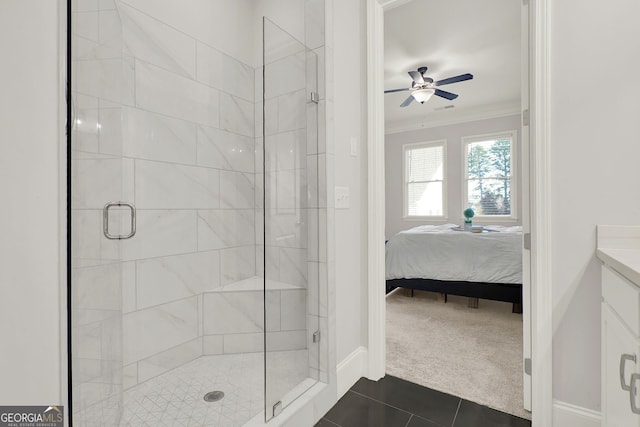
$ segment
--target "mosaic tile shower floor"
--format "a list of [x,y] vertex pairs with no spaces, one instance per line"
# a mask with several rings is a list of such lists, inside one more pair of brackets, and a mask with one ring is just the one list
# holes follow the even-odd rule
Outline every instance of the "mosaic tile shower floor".
[[[178,427],[205,426],[225,427],[240,426],[264,409],[263,353],[204,356],[137,386],[124,392],[124,410],[121,422],[121,427],[172,426]],[[206,393],[215,390],[224,391],[224,398],[216,402],[205,402],[203,398]]]
[[[228,427],[241,426],[264,411],[264,353],[247,353],[241,354],[203,356],[125,391],[120,400],[113,390],[114,384],[107,383],[85,384],[85,388],[77,388],[74,392],[91,394],[95,398],[101,394],[109,397],[74,414],[74,426],[87,427]],[[308,350],[268,352],[269,374],[269,396],[274,401],[281,397],[284,404],[302,393],[316,382],[308,376]],[[206,402],[203,397],[206,393],[218,390],[224,392],[224,398],[215,402]]]
[[[120,427],[193,427],[230,427],[241,426],[264,410],[264,353],[249,353],[228,355],[204,356],[146,382],[132,388],[124,392],[124,410]],[[269,379],[275,392],[283,392],[299,381],[302,374],[307,372],[306,362],[308,357],[307,350],[271,352],[269,360],[282,367],[288,367],[288,372],[277,368],[277,376],[270,375]],[[224,391],[224,398],[216,402],[206,402],[203,398],[206,393],[217,390]]]

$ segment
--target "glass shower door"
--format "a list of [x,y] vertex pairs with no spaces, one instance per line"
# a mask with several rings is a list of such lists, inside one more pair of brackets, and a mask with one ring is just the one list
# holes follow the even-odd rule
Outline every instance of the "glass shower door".
[[[71,319],[73,414],[74,425],[83,426],[97,425],[101,422],[118,424],[123,412],[122,282],[123,273],[122,246],[125,237],[132,233],[135,222],[133,207],[123,204],[131,201],[130,180],[126,177],[129,170],[121,148],[121,106],[127,97],[126,79],[127,65],[122,55],[119,19],[114,7],[97,10],[90,1],[79,0],[72,12],[72,82],[71,187],[71,282]],[[97,31],[94,22],[103,22],[102,31]]]
[[312,360],[318,360],[318,317],[309,316],[309,304],[318,301],[318,223],[319,217],[317,184],[318,166],[317,141],[317,57],[306,46],[268,19],[264,18],[263,118],[264,240],[265,332],[265,420],[271,419],[317,381],[317,370],[312,370]]
[[[173,1],[159,6],[154,2],[76,0],[72,6],[72,55],[71,216],[71,322],[73,414],[74,426],[158,425],[160,420],[175,419],[175,425],[186,425],[188,420],[205,425],[242,424],[264,409],[267,421],[318,381],[320,373],[318,289],[320,260],[318,224],[326,221],[326,212],[318,202],[318,172],[325,163],[318,151],[317,58],[314,52],[269,20],[264,21],[264,45],[251,45],[250,51],[263,49],[264,66],[246,63],[245,50],[228,52],[218,36],[209,32],[211,21],[200,17],[224,15],[225,2],[204,2],[195,10]],[[192,20],[173,19],[185,10]],[[247,28],[238,25],[238,38]]]

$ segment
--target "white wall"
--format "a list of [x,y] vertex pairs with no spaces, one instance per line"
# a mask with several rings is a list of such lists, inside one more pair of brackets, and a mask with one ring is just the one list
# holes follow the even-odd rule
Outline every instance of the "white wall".
[[[364,104],[366,93],[364,86],[366,79],[354,79],[354,76],[366,75],[364,23],[365,2],[361,0],[342,0],[334,2],[333,24],[336,47],[334,51],[334,91],[335,107],[334,111],[335,185],[350,188],[350,209],[335,209],[335,253],[336,289],[337,359],[338,363],[344,359],[365,342],[364,333],[366,318],[366,273],[363,268],[366,264],[366,162],[365,137],[366,104]],[[358,153],[355,157],[350,155],[350,137],[356,137],[358,141]]]
[[[639,80],[633,77],[634,71],[640,69],[640,27],[636,24],[640,12],[640,3],[621,0],[604,3],[594,0],[571,0],[562,2],[550,1],[550,113],[552,233],[554,324],[553,357],[553,394],[555,399],[589,409],[600,410],[600,292],[599,264],[594,256],[596,224],[622,224],[637,225],[640,217],[640,169],[637,164],[640,154],[638,108]],[[603,87],[595,92],[591,88],[601,83]]]
[[0,212],[0,219],[4,225],[0,245],[0,340],[2,347],[0,354],[0,401],[3,405],[62,404],[65,397],[61,395],[61,313],[59,277],[60,273],[59,233],[60,219],[59,167],[58,78],[58,2],[47,0],[5,0],[0,3],[0,52],[4,64],[0,69],[0,178],[0,189],[5,205]]
[[[522,181],[518,175],[521,170],[520,129],[520,115],[511,116],[463,123],[398,133],[387,134],[385,138],[385,180],[386,224],[385,235],[387,240],[398,232],[423,224],[454,223],[458,224],[463,221],[462,212],[466,205],[462,201],[463,179],[463,154],[462,137],[505,131],[517,130],[516,157],[516,218],[515,223],[522,224]],[[446,181],[447,217],[438,221],[408,220],[403,219],[403,176],[402,145],[411,143],[435,141],[446,140]],[[488,224],[489,220],[482,223]]]

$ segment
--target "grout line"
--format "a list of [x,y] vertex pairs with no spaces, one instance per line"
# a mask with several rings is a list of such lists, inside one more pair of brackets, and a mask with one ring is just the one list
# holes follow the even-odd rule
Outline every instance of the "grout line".
[[405,427],[408,427],[410,422],[411,422],[411,419],[416,415],[412,414],[411,414],[406,424],[405,423]]
[[456,419],[457,419],[457,415],[458,415],[462,400],[463,399],[460,399],[457,407],[456,412],[452,421],[451,427],[454,427]]
[[196,42],[196,51],[198,42],[214,50],[223,55],[232,59],[245,66],[250,68],[254,68],[250,64],[246,63],[241,60],[234,57],[209,44],[193,35],[188,33],[181,29],[141,9],[130,4],[126,3],[125,5],[159,24],[163,26],[167,27],[191,39]]
[[[197,305],[197,300],[198,296],[202,294],[202,291],[201,293],[189,295],[177,298],[149,306],[145,306],[140,308],[136,308],[136,310],[125,313],[122,314],[125,315],[133,314],[137,313],[151,309],[157,309],[167,305],[172,304],[179,302],[184,302],[189,299],[196,298],[196,307]],[[190,341],[192,340],[187,340]]]
[[355,391],[353,390],[349,390],[349,392],[351,392],[366,398],[370,400],[374,401],[398,410],[402,412],[409,413],[407,414],[414,415],[410,412],[395,406],[389,404],[383,401],[378,400],[371,397]]
[[[139,308],[138,303],[138,260],[135,260],[131,262],[133,262],[134,276],[134,306],[135,310],[133,311],[138,311]],[[127,314],[132,311],[127,312],[122,315]]]

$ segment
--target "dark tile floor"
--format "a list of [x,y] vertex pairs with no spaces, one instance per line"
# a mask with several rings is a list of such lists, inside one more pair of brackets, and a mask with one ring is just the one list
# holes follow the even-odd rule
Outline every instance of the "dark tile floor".
[[316,425],[316,427],[481,427],[530,427],[532,422],[471,402],[388,375],[376,382],[361,378]]

